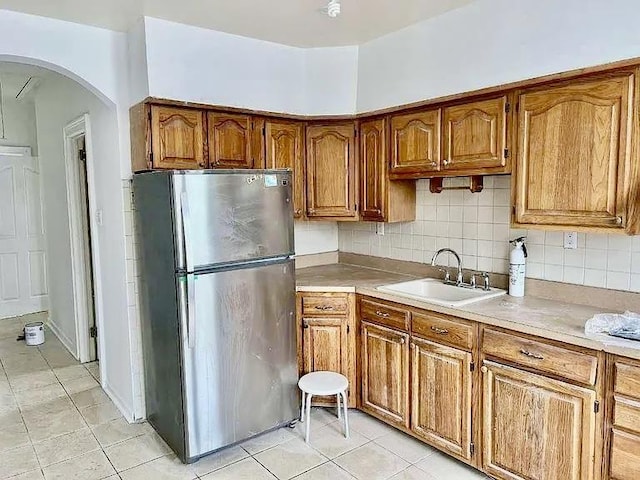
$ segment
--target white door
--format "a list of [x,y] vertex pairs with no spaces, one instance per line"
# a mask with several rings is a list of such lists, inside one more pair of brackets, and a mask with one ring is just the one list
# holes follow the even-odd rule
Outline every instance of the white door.
[[18,147],[0,147],[0,319],[19,315],[48,310],[48,289],[46,277],[45,237],[41,198],[40,175],[37,159],[31,156],[30,148]]

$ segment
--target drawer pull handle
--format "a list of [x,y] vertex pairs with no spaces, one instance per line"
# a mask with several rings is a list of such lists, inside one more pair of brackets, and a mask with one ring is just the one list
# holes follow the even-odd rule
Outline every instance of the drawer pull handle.
[[375,311],[376,315],[383,318],[388,318],[390,315],[388,313],[379,311]]
[[434,332],[441,335],[445,335],[449,333],[450,332],[446,329],[439,328],[435,326],[431,326],[430,329]]
[[542,360],[545,358],[542,355],[530,352],[528,350],[522,349],[521,348],[520,353],[528,357],[533,358],[538,360]]
[[323,305],[318,305],[320,306],[315,306],[315,309],[325,311],[335,310],[333,306]]

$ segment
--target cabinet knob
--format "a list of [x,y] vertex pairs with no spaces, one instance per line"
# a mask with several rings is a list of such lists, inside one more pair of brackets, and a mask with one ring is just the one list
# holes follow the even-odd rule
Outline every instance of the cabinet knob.
[[294,214],[298,216],[301,215],[302,212],[301,209],[296,209],[294,213]]
[[439,328],[435,326],[431,326],[430,329],[434,332],[441,335],[445,335],[449,333],[450,332],[446,329]]
[[618,225],[622,225],[623,223],[623,218],[622,216],[618,216],[617,218],[616,216],[616,224]]
[[486,366],[482,366],[481,368],[481,372],[483,373],[487,373],[488,372],[488,368]]
[[327,305],[319,305],[314,307],[315,309],[323,311],[327,311],[334,310],[334,307]]
[[402,345],[404,345],[406,340],[405,339],[403,336],[401,339],[400,337],[400,342],[398,342]]
[[536,353],[531,352],[525,349],[520,349],[520,353],[525,356],[531,358],[538,360],[544,360],[544,356],[541,355]]

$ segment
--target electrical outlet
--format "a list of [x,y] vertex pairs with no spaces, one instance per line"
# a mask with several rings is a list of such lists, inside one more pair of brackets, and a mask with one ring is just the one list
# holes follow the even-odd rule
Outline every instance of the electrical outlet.
[[564,248],[567,249],[577,249],[578,245],[578,236],[577,232],[565,232],[564,235]]
[[379,222],[377,222],[376,225],[376,234],[382,236],[386,235],[385,234],[385,223]]
[[98,209],[95,214],[96,216],[96,222],[98,226],[102,226],[103,224],[103,213],[102,209]]

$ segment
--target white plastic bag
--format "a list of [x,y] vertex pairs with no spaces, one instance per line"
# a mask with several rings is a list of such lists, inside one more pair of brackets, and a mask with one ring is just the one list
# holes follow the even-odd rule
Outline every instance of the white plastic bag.
[[595,315],[585,323],[585,334],[590,335],[600,333],[604,333],[615,336],[636,340],[640,340],[640,314],[628,311],[621,314],[608,313]]

